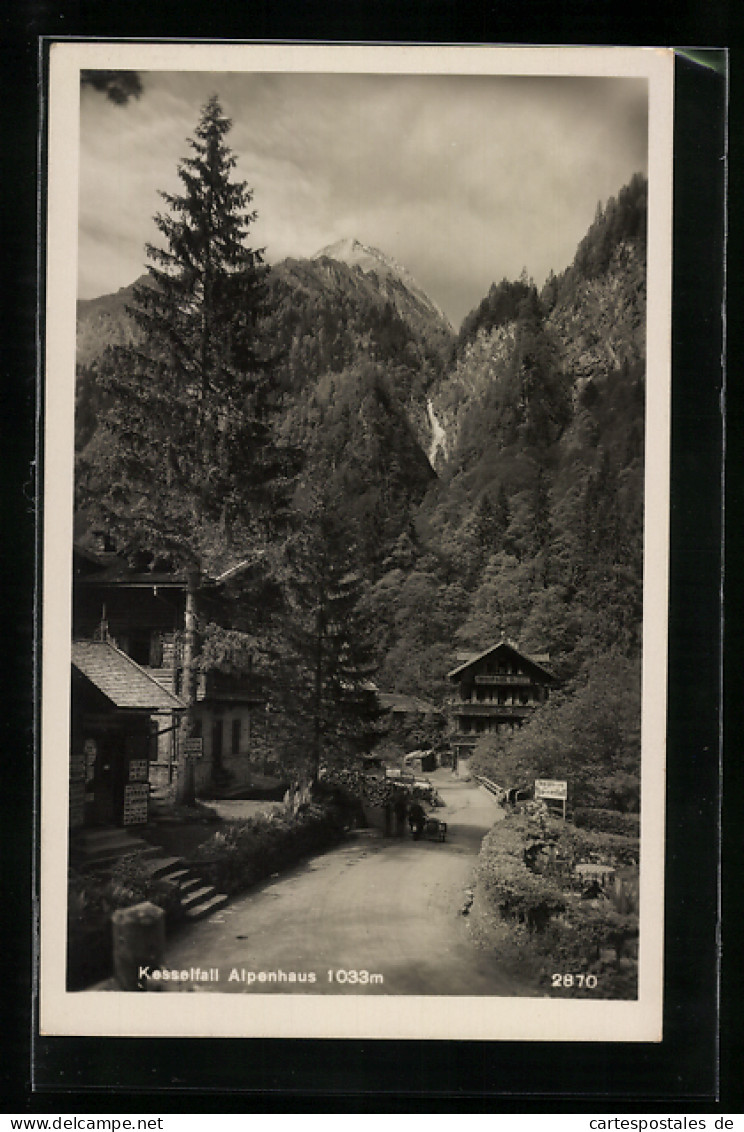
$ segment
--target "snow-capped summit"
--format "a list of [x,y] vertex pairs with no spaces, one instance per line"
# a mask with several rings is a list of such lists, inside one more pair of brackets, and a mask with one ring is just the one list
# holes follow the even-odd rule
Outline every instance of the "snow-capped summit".
[[391,277],[400,281],[411,294],[449,325],[449,320],[439,307],[426,293],[404,267],[375,247],[363,244],[355,238],[346,237],[321,249],[312,256],[312,261],[327,258],[359,269],[365,273],[374,272],[379,278]]

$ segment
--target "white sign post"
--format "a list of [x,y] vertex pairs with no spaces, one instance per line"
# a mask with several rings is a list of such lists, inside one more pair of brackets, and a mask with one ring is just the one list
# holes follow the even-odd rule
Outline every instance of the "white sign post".
[[562,809],[563,819],[566,820],[567,788],[567,781],[555,780],[543,780],[539,779],[535,781],[534,795],[535,800],[542,799],[549,801],[560,801],[562,804]]
[[203,754],[203,740],[200,736],[199,738],[188,738],[183,741],[183,753],[185,757],[196,758],[201,758]]

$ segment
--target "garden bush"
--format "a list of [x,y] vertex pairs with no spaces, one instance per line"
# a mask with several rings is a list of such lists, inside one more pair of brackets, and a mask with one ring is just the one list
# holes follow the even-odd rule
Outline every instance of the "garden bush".
[[198,848],[191,863],[203,878],[221,891],[232,895],[289,866],[308,854],[325,848],[339,841],[343,835],[342,819],[334,809],[311,804],[303,806],[294,817],[282,811],[257,816],[243,821],[231,822]]
[[[499,935],[499,954],[533,973],[543,986],[552,988],[552,974],[569,971],[597,977],[591,989],[576,985],[557,992],[596,996],[600,981],[602,997],[629,998],[636,995],[638,922],[637,911],[638,839],[583,829],[546,815],[545,810],[531,804],[522,812],[509,813],[483,840],[476,877],[476,902],[480,923],[477,930],[483,939],[499,930],[490,919],[492,911],[508,929],[507,936]],[[598,863],[618,869],[619,886],[589,900],[575,871],[577,863]]]
[[574,824],[579,828],[636,838],[640,837],[640,815],[636,813],[625,813],[615,810],[592,808],[578,808],[573,812],[572,819]]

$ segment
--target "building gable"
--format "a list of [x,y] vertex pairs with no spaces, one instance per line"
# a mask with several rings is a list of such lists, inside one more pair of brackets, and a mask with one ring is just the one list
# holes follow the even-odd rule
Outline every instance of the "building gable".
[[471,656],[447,674],[449,680],[458,682],[467,681],[481,675],[514,674],[522,674],[539,683],[551,684],[555,682],[555,675],[540,661],[523,652],[510,642],[502,640],[480,653]]

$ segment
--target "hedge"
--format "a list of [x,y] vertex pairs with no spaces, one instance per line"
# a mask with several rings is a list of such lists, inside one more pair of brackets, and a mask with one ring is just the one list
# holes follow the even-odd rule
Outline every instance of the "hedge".
[[281,811],[230,823],[197,849],[190,863],[203,879],[222,892],[232,895],[286,868],[308,854],[319,851],[336,843],[343,837],[342,820],[335,810],[308,803],[293,816]]
[[[601,983],[601,997],[630,998],[637,994],[637,880],[638,840],[577,828],[570,823],[550,818],[532,804],[532,812],[507,814],[483,840],[476,876],[476,908],[481,910],[479,932],[494,932],[488,916],[494,910],[509,932],[506,943],[499,939],[499,953],[529,967],[546,987],[551,987],[551,975],[567,971],[593,973]],[[618,898],[586,899],[575,866],[581,862],[606,864],[618,870],[620,881]],[[566,993],[578,993],[576,986]]]
[[640,834],[640,815],[636,813],[624,813],[614,810],[584,807],[575,809],[572,816],[573,822],[577,827],[607,833],[612,833],[627,837],[639,838]]

